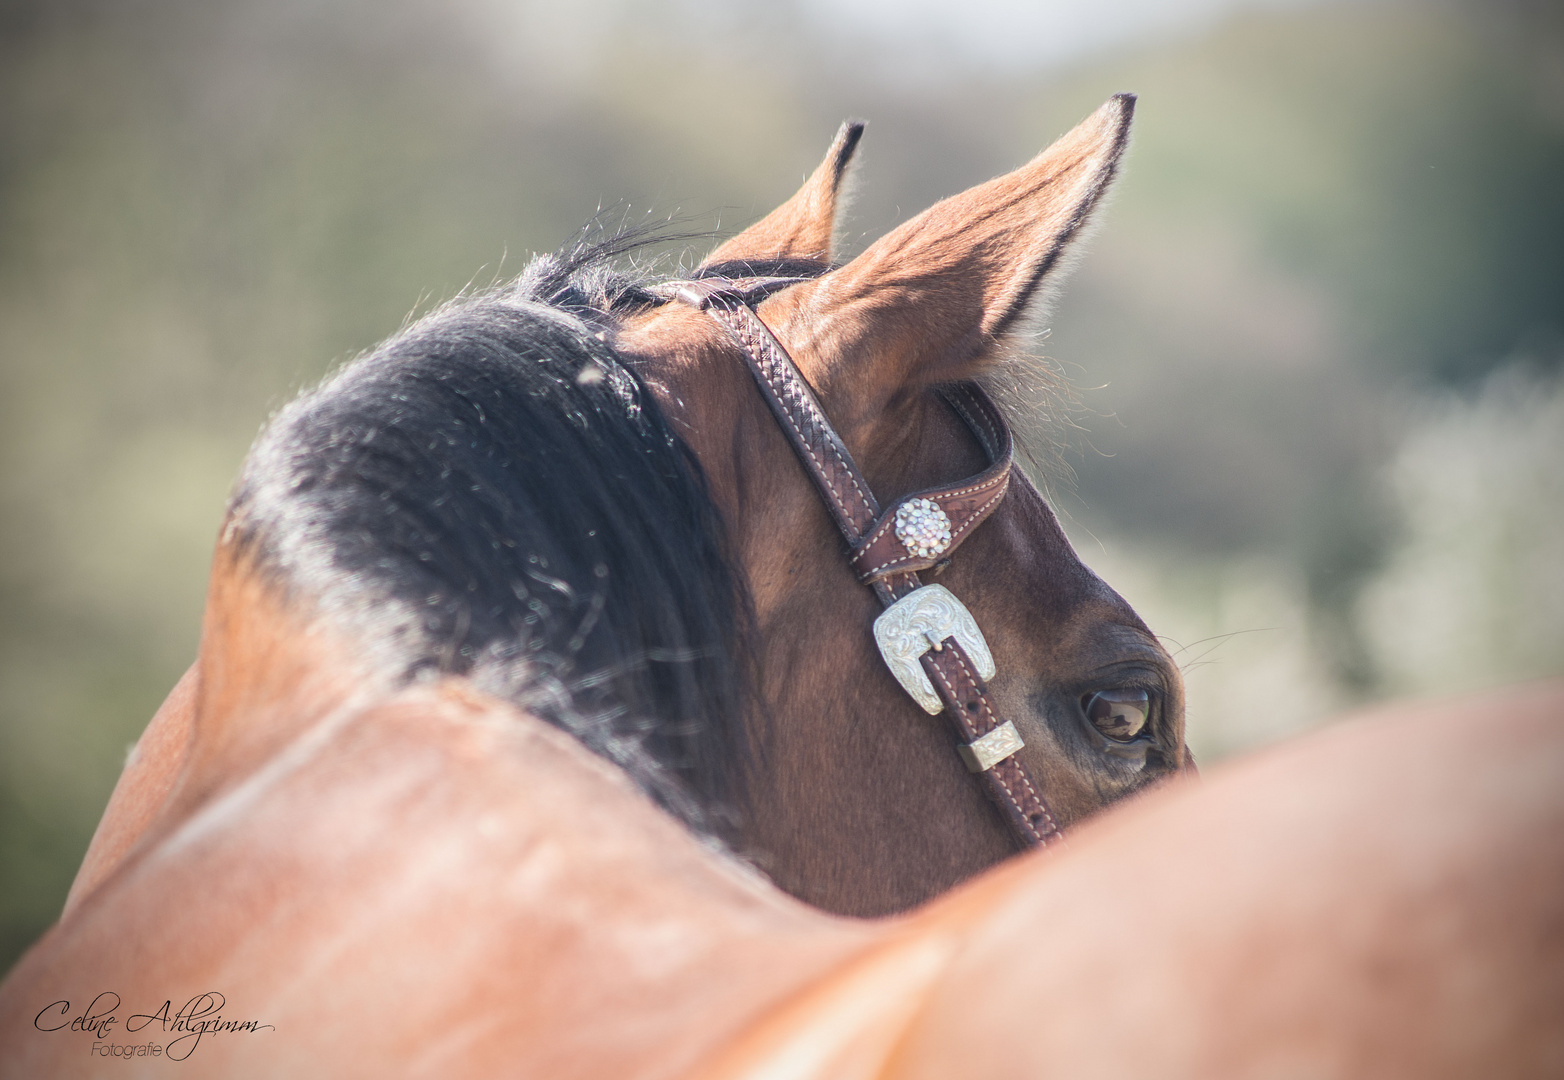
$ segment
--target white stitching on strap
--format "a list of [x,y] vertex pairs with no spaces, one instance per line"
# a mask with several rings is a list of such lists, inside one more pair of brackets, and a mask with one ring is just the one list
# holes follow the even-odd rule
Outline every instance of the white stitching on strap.
[[[953,491],[938,491],[934,493],[941,498],[934,500],[957,498],[966,495],[980,492],[991,486],[1008,486],[1008,469],[1006,471],[989,480],[969,488]],[[888,512],[885,520],[870,538],[860,542],[860,547],[865,547],[879,540],[886,531],[894,527],[894,515]],[[904,498],[893,505],[892,510],[914,497],[925,497],[914,494]]]
[[[951,541],[945,550],[950,550],[959,544],[966,534],[981,522],[983,513],[1003,497],[1005,491],[1001,489],[992,496],[988,501],[971,513],[952,535]],[[910,555],[896,557],[872,569],[859,572],[863,576],[871,576],[882,572],[901,563],[915,562],[919,560]],[[885,532],[883,526],[871,540],[861,546],[866,549]]]
[[[1058,832],[1058,827],[1046,803],[1036,792],[1025,769],[1021,767],[1018,771],[1018,777],[1028,793],[1041,807],[1048,826],[1047,832]],[[979,682],[967,666],[962,650],[954,650],[953,655],[967,679],[977,686]],[[983,713],[988,719],[993,727],[997,727],[999,722],[990,707],[986,694],[979,694],[978,699]],[[1022,816],[1026,821],[1028,829],[1041,844],[1046,833],[1040,833],[1023,812]],[[1013,793],[1002,775],[996,773],[996,777],[1014,800]],[[953,688],[950,695],[954,700],[955,696]]]
[[[1028,834],[1040,845],[1044,842],[1045,834],[1039,831],[1022,808],[1020,802],[1010,784],[1002,773],[996,771],[1002,762],[997,762],[986,771],[997,781],[1018,813]],[[952,701],[960,705],[955,688],[935,661],[928,665],[933,668]],[[986,695],[979,694],[977,699],[980,703],[983,713],[991,723],[990,730],[999,725],[989,706]],[[953,654],[967,678],[973,682],[974,688],[978,685],[958,648]],[[1028,792],[1033,798],[1038,798],[1024,770],[1020,770],[1019,775]],[[1037,799],[1038,803],[1043,806],[1047,815],[1046,804]],[[1051,826],[1052,819],[1049,813],[1048,818]]]
[[[801,425],[801,419],[808,420],[813,428],[814,410],[795,382],[772,354],[775,347],[770,339],[770,331],[753,311],[746,306],[738,309],[717,308],[737,333],[742,344],[748,345],[761,361],[763,377],[784,406],[783,411],[789,423],[822,473],[826,471],[814,451],[811,438]],[[857,494],[864,510],[872,515],[874,504],[859,485],[852,469],[832,440],[823,438],[819,440],[838,463],[838,472],[846,478]],[[839,479],[828,475],[828,482],[841,514],[851,522],[855,515],[844,496],[846,492],[838,493]],[[760,329],[750,325],[751,318]]]
[[[949,491],[937,490],[934,494],[939,497],[934,500],[938,502],[980,492],[987,488],[998,485],[1008,485],[1008,469],[996,476],[968,488]],[[860,545],[865,547],[879,540],[886,531],[894,527],[894,514],[888,511],[882,524],[868,539],[861,541]],[[916,497],[928,497],[916,492],[898,501],[891,507],[892,511],[910,499]]]

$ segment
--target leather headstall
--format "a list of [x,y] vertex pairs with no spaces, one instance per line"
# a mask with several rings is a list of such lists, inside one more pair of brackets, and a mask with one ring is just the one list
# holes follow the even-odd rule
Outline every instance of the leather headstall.
[[930,715],[944,711],[958,731],[958,753],[983,784],[1023,847],[1043,846],[1061,837],[1058,823],[1031,774],[1015,754],[1025,744],[1012,722],[1000,720],[984,682],[995,674],[994,662],[982,634],[967,608],[943,586],[922,584],[918,572],[944,565],[958,546],[998,507],[1008,488],[1013,462],[1013,440],[1003,415],[979,386],[969,382],[943,387],[939,393],[977,438],[991,464],[981,473],[962,482],[908,494],[884,511],[793,360],[753,309],[764,298],[803,279],[788,277],[742,278],[713,277],[666,283],[657,292],[706,312],[734,337],[763,395],[848,544],[852,568],[887,608],[873,624],[877,645],[897,680]]

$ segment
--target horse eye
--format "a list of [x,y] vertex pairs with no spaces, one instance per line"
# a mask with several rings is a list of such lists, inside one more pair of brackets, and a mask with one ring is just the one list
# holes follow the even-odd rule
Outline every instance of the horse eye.
[[1144,727],[1150,714],[1150,700],[1147,691],[1140,689],[1114,689],[1097,692],[1084,698],[1082,704],[1088,718],[1096,729],[1104,735],[1115,740],[1126,741],[1135,737]]

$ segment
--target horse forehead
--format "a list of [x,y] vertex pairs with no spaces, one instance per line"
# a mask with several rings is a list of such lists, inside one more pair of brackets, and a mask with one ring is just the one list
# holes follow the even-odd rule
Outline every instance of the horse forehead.
[[733,431],[750,405],[759,403],[737,347],[716,322],[698,310],[681,303],[671,303],[625,321],[615,338],[615,348],[656,398],[677,432],[710,468],[713,462],[705,459],[728,446],[713,439]]
[[671,302],[626,319],[616,332],[615,345],[628,362],[644,372],[658,376],[681,388],[694,389],[708,384],[711,369],[732,355],[737,365],[736,345],[711,318],[690,305]]

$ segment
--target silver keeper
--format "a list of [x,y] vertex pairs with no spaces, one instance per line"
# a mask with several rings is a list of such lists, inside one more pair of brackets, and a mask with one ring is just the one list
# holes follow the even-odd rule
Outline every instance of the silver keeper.
[[986,771],[1013,754],[1024,746],[1024,741],[1011,721],[1006,721],[985,735],[968,744],[958,746],[958,752],[971,772],[978,773]]

